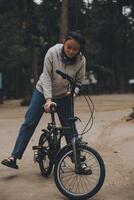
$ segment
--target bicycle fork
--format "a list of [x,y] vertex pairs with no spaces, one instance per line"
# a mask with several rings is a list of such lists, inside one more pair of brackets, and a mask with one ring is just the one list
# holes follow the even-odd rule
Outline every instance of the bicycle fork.
[[78,151],[78,147],[77,140],[75,137],[72,139],[72,142],[73,154],[75,166],[75,171],[78,172],[80,168],[80,151]]

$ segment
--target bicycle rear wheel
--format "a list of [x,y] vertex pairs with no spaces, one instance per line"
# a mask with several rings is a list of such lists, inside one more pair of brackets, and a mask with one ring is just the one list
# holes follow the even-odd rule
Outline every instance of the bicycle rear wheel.
[[50,148],[49,141],[47,137],[47,132],[46,132],[42,134],[39,140],[39,146],[43,147],[39,150],[38,149],[38,154],[40,158],[39,161],[39,167],[42,175],[46,177],[50,175],[53,169],[53,162],[51,161],[50,154]]
[[81,156],[85,157],[85,161],[83,163],[89,168],[90,168],[91,173],[87,174],[79,173],[75,170],[75,165],[71,158],[73,154],[73,151],[72,146],[68,146],[70,147],[64,149],[59,156],[55,164],[54,173],[55,182],[57,187],[62,194],[71,199],[78,200],[84,200],[93,196],[99,191],[103,184],[105,176],[105,168],[104,163],[100,155],[93,149],[85,145],[79,145],[78,149],[80,153]]

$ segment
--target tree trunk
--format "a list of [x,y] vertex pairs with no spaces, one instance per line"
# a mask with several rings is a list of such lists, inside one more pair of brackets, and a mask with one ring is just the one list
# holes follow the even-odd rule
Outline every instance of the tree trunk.
[[30,82],[31,82],[32,90],[32,92],[35,88],[38,77],[37,70],[37,59],[36,50],[34,45],[33,44],[31,48],[32,60],[32,70],[31,74],[32,76]]
[[68,30],[68,0],[63,0],[62,3],[61,11],[60,22],[60,34],[59,41],[62,42],[63,42],[64,39],[67,34]]

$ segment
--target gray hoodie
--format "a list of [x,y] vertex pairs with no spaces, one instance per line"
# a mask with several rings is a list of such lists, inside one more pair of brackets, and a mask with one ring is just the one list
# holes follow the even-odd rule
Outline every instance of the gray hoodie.
[[85,71],[86,61],[84,56],[82,55],[78,55],[76,63],[71,65],[67,65],[62,62],[62,52],[63,44],[57,44],[55,45],[49,49],[45,56],[43,69],[43,73],[41,74],[37,83],[36,88],[37,90],[44,94],[45,99],[52,98],[56,99],[59,98],[66,96],[68,91],[68,81],[64,79],[59,75],[56,72],[56,70],[60,70],[65,73],[69,75],[77,81],[81,82],[84,80],[85,76]]

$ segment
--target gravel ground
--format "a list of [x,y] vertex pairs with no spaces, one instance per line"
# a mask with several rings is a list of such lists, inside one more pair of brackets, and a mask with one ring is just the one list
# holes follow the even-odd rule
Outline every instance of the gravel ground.
[[[134,94],[122,94],[120,95],[105,95],[91,96],[92,99],[95,105],[94,122],[93,126],[89,133],[84,136],[84,140],[88,141],[88,145],[96,149],[102,156],[106,166],[106,178],[103,186],[99,192],[91,200],[134,200],[134,124],[134,120],[126,121],[127,116],[130,114],[134,105]],[[24,154],[23,159],[18,162],[19,166],[19,170],[10,169],[0,165],[0,200],[41,200],[45,199],[56,200],[67,200],[56,188],[52,175],[47,179],[41,176],[38,165],[33,163],[33,157],[32,146],[37,144],[39,137],[41,133],[41,129],[45,127],[50,118],[49,114],[44,114]],[[20,125],[22,123],[27,107],[20,107],[20,100],[5,101],[0,107],[0,160],[1,160],[9,156],[17,136]],[[85,102],[81,96],[76,99],[75,106],[76,114],[81,118],[82,122],[77,125],[78,129],[82,130],[86,121],[88,118],[89,112]]]

